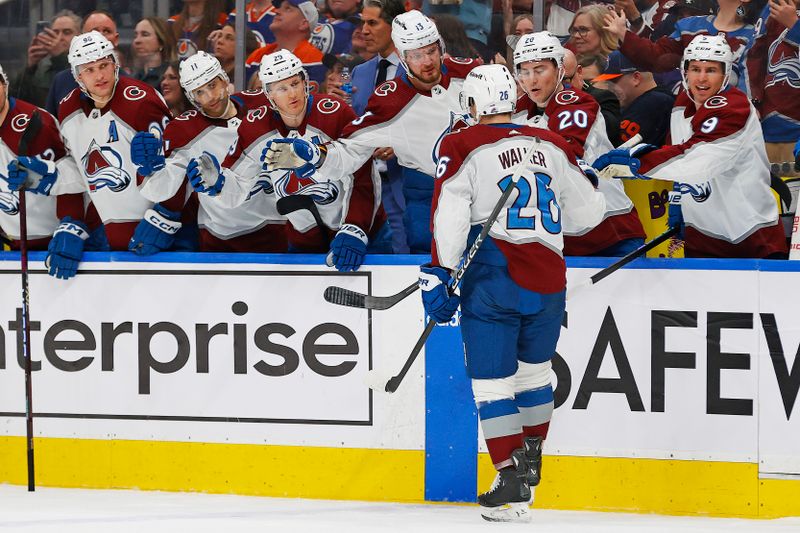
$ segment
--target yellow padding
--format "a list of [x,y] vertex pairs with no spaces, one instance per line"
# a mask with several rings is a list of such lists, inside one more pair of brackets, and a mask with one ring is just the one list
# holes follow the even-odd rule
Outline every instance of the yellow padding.
[[[545,456],[543,462],[543,479],[536,491],[535,507],[539,508],[654,513],[677,515],[702,515],[735,517],[768,518],[800,515],[800,480],[758,480],[758,464],[721,462],[610,458],[594,458],[567,456]],[[490,486],[495,473],[487,454],[479,454],[478,489],[481,493]]]
[[[424,500],[424,451],[415,451],[224,444],[114,440],[100,440],[36,438],[35,445],[37,484],[44,486],[98,488],[135,488],[147,490],[188,491],[281,497],[419,502]],[[25,439],[20,437],[0,437],[0,483],[26,484]]]

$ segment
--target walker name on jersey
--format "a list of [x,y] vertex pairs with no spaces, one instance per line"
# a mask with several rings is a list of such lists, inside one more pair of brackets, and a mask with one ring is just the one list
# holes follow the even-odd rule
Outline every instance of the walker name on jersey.
[[[503,170],[514,167],[523,160],[526,150],[521,147],[516,147],[509,150],[501,152],[498,157],[500,164]],[[541,166],[547,168],[546,160],[543,153],[539,151],[533,151],[531,155],[530,162],[531,164]]]
[[108,146],[102,146],[93,140],[81,160],[87,177],[90,192],[95,192],[107,187],[111,192],[122,192],[131,184],[132,179],[129,173],[122,168],[123,160],[119,152]]

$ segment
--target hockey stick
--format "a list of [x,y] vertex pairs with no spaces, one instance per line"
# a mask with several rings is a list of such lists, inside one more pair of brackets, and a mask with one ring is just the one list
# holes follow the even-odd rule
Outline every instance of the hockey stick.
[[[330,303],[338,305],[375,310],[386,310],[398,303],[418,289],[418,283],[413,283],[399,292],[389,296],[372,296],[336,286],[329,286],[324,293],[324,299]],[[620,148],[630,148],[642,142],[642,137],[639,133],[631,138],[620,146]]]
[[[327,235],[327,228],[322,219],[317,206],[312,197],[308,195],[297,194],[299,195],[292,195],[280,198],[276,203],[276,207],[279,213],[284,216],[290,213],[301,210],[305,210],[309,211],[318,227],[325,240],[326,246],[330,247],[330,240]],[[330,254],[326,255],[326,265],[330,267],[333,266],[332,260]]]
[[649,251],[675,235],[679,232],[679,227],[675,226],[670,228],[655,238],[627,254],[611,265],[596,273],[586,280],[571,288],[567,292],[566,298],[569,299],[575,292],[580,290],[585,287],[592,286],[634,260],[644,255]]
[[[33,441],[32,374],[29,301],[27,239],[26,198],[25,184],[19,192],[20,240],[21,268],[23,337],[23,352],[25,363],[26,426],[27,463],[28,491],[35,492],[34,446]],[[26,129],[20,137],[18,149],[18,156],[27,156],[29,151],[29,145],[41,129],[42,122],[38,111],[34,111]]]
[[[529,161],[536,145],[541,141],[535,136],[533,141],[520,162],[515,167],[510,182],[506,187],[491,213],[485,222],[480,233],[475,240],[461,264],[448,283],[448,290],[450,294],[454,292],[479,249],[488,235],[500,212],[506,205]],[[370,384],[370,388],[391,393],[395,392],[415,361],[426,341],[436,325],[435,320],[429,320],[427,324],[399,373],[391,378],[381,386],[375,380],[371,380],[378,388]]]

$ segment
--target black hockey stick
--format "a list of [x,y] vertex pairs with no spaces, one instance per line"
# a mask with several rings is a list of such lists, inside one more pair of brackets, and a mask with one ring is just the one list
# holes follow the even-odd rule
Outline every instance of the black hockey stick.
[[567,300],[577,291],[585,287],[592,286],[634,260],[644,255],[649,251],[674,236],[679,232],[679,226],[675,226],[670,228],[655,238],[624,256],[614,263],[598,272],[569,290],[567,293]]
[[[515,167],[509,183],[484,224],[480,233],[475,240],[461,264],[448,283],[448,291],[452,294],[458,286],[471,262],[488,235],[500,212],[506,205],[528,163],[536,145],[541,141],[535,137],[522,159]],[[429,320],[425,328],[399,373],[388,380],[382,388],[386,392],[391,393],[395,392],[415,361],[425,343],[436,325],[435,320]]]
[[[20,240],[22,297],[23,343],[23,352],[25,363],[26,424],[27,465],[28,491],[35,491],[34,447],[33,440],[32,373],[30,327],[27,243],[26,196],[25,184],[19,192]],[[29,156],[29,146],[40,130],[42,125],[41,118],[38,111],[34,111],[26,128],[19,139],[18,156]]]
[[[292,195],[280,198],[276,203],[276,207],[279,213],[284,216],[295,211],[306,210],[310,212],[325,241],[326,246],[330,247],[330,240],[328,237],[327,228],[322,219],[317,206],[312,197],[308,195],[297,194],[299,195]],[[328,267],[333,266],[329,253],[326,257],[326,263]]]
[[[415,292],[418,288],[418,284],[414,283],[395,294],[388,296],[372,296],[336,286],[329,286],[324,293],[324,299],[330,303],[338,305],[375,310],[385,310],[390,308]],[[642,138],[640,134],[636,135],[621,145],[620,148],[630,148],[641,142]]]

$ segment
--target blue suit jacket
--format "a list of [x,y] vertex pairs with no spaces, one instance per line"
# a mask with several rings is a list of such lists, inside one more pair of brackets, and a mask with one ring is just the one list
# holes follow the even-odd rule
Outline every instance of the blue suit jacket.
[[[369,98],[372,94],[375,88],[375,83],[378,66],[381,56],[377,55],[371,59],[354,67],[351,78],[353,86],[357,87],[358,90],[353,94],[351,105],[358,116],[361,116],[364,112]],[[402,64],[398,64],[396,75],[399,75],[405,71]]]

